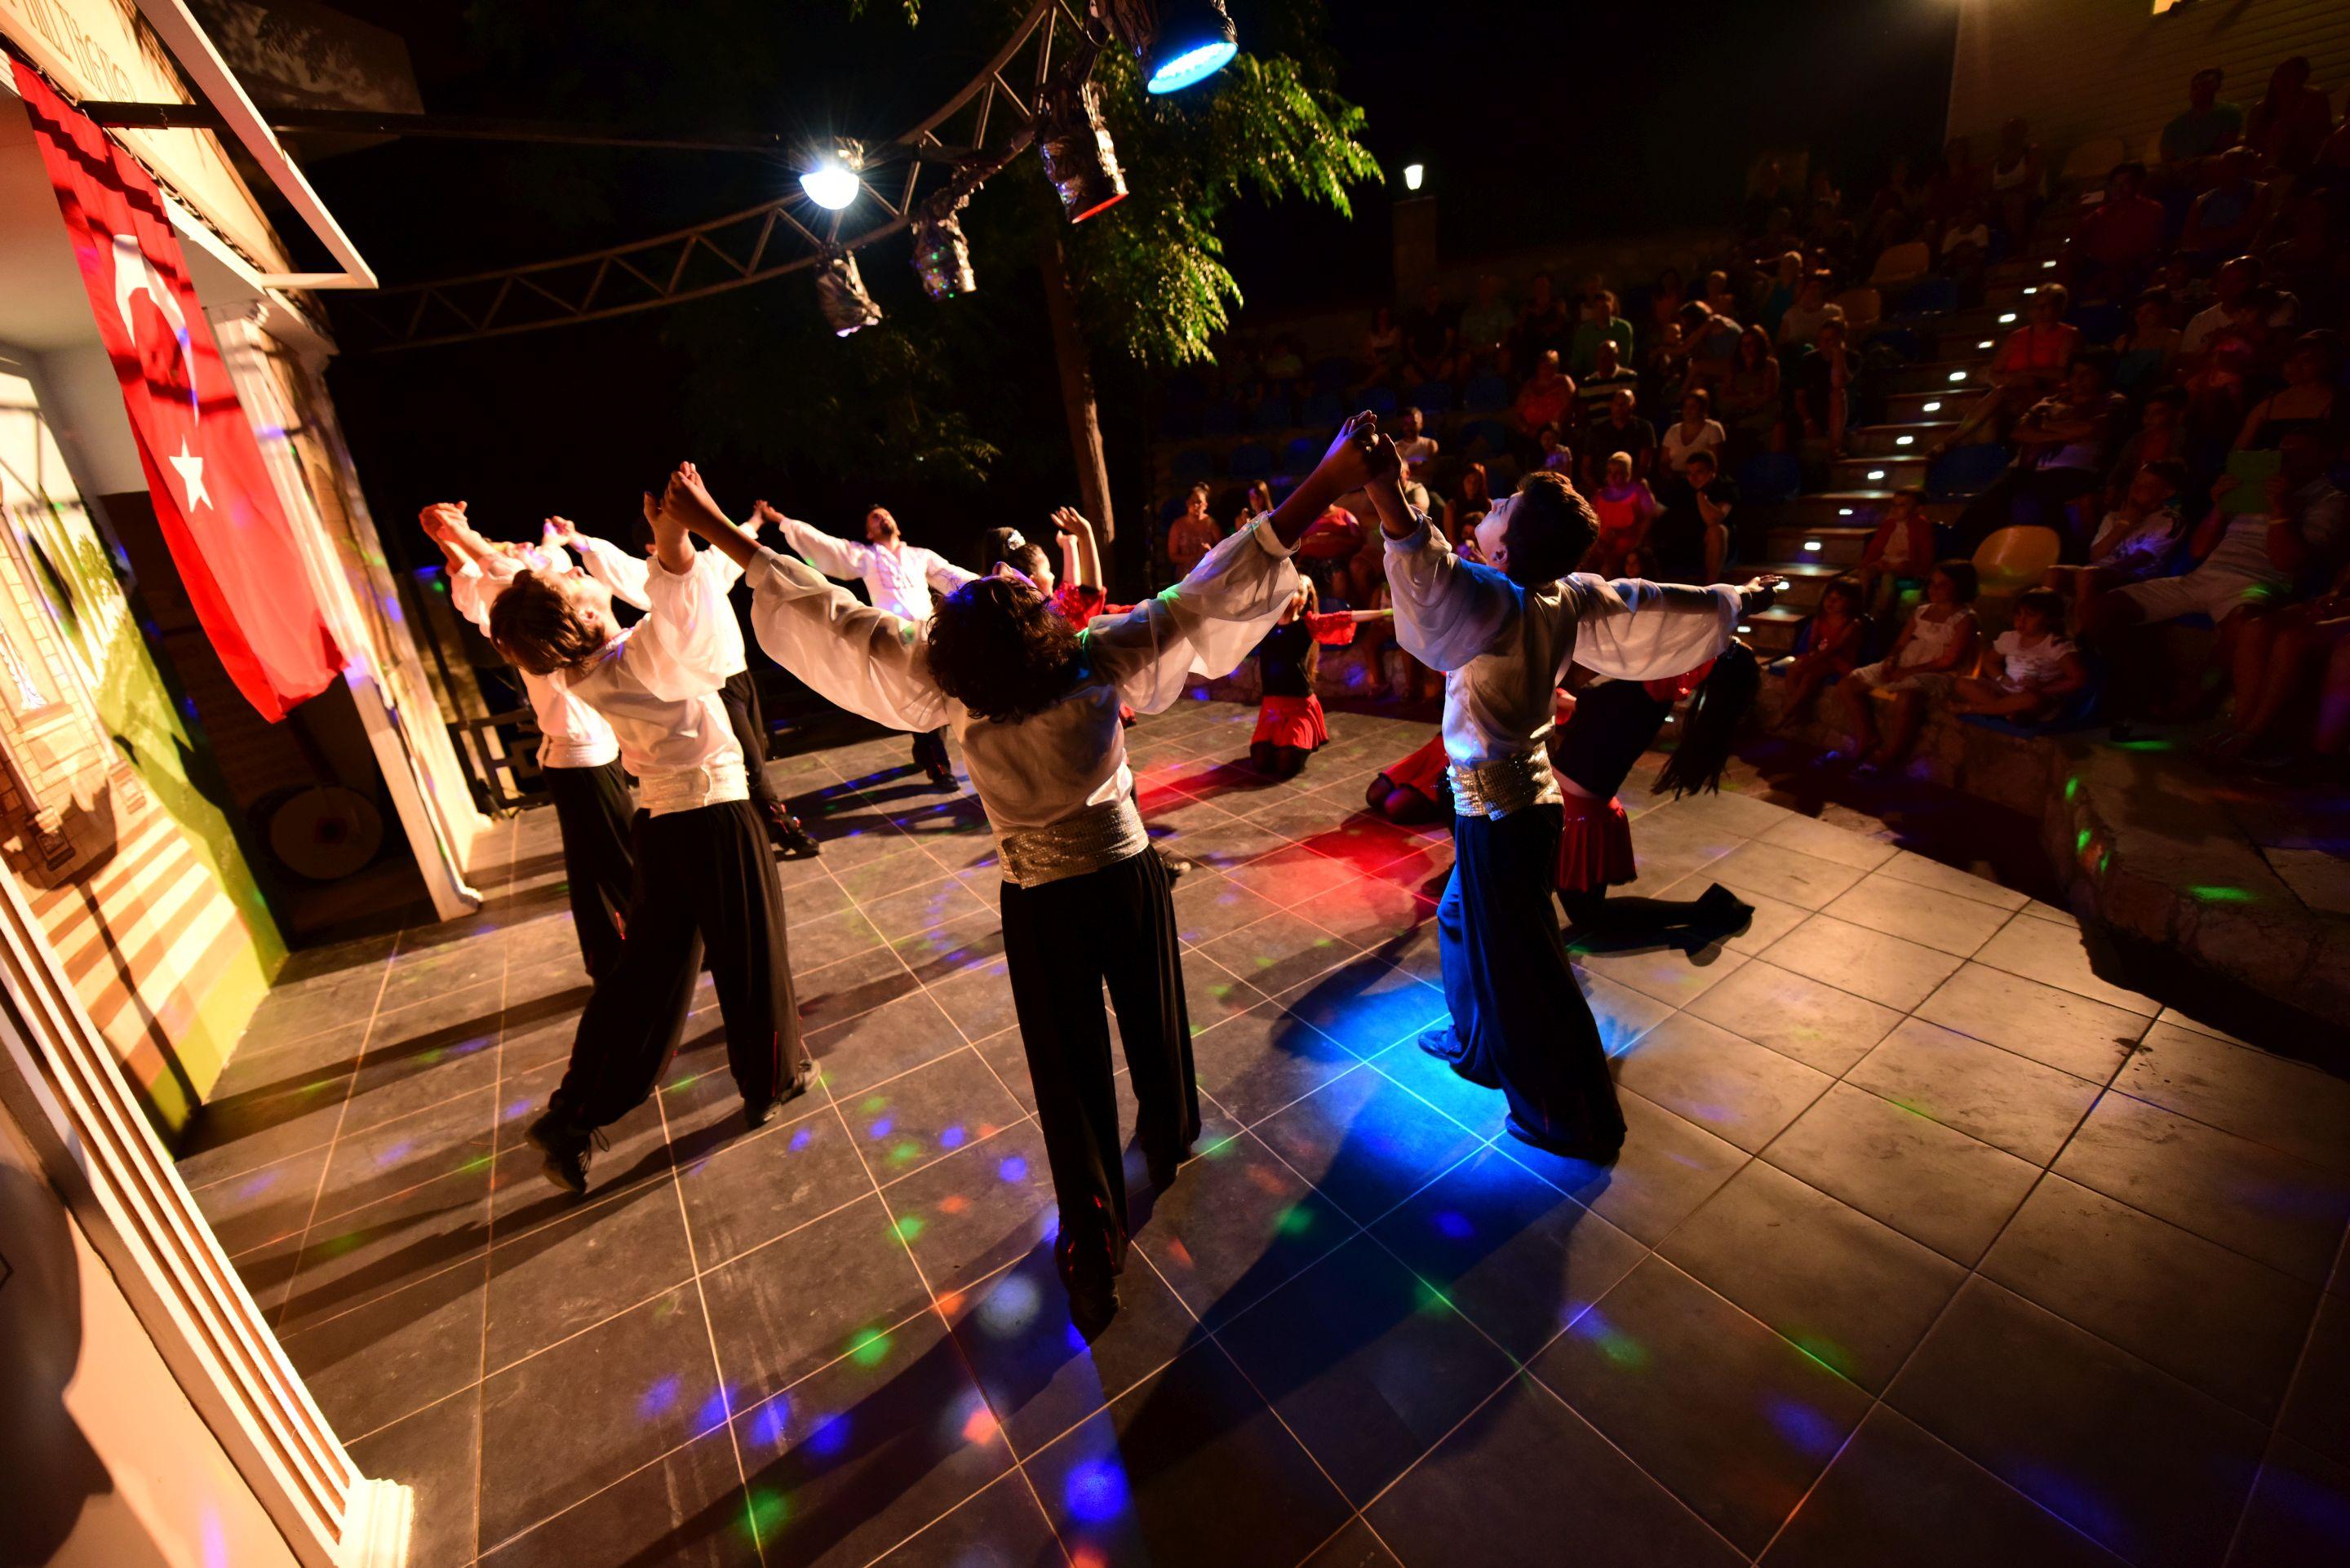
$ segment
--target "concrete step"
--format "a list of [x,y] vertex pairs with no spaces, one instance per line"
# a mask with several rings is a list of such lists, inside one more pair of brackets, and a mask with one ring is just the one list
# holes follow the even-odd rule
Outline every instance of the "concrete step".
[[1979,390],[1987,386],[1982,374],[1991,356],[1984,355],[1960,360],[1935,360],[1908,365],[1887,373],[1884,388],[1888,393],[1922,392],[1971,388]]
[[1893,426],[1915,426],[1958,421],[1980,395],[1981,389],[1960,388],[1953,390],[1946,387],[1931,390],[1895,393],[1887,398],[1886,424]]
[[[1863,426],[1846,431],[1847,449],[1854,456],[1869,457],[1880,456],[1899,457],[1921,454],[1930,443],[1958,428],[1958,420],[1929,417],[1913,422]],[[1937,413],[1951,412],[1945,408]]]
[[[2003,336],[2015,329],[2011,327],[1959,326],[1939,328],[1930,335],[1933,358],[1953,361],[1994,358]],[[1998,314],[2021,314],[2020,309],[2002,311]]]
[[1771,528],[1766,537],[1766,555],[1771,560],[1821,565],[1840,570],[1857,564],[1874,530],[1874,517],[1856,524]]
[[1782,604],[1742,618],[1738,625],[1738,632],[1765,661],[1777,657],[1792,649],[1798,629],[1810,612]]
[[1922,485],[1929,462],[1921,451],[1914,455],[1877,455],[1846,458],[1830,465],[1832,490],[1897,490]]
[[1986,282],[1983,303],[1996,313],[2017,308],[2020,301],[2027,301],[2043,281],[2054,281],[2054,269],[2051,267],[2014,280]]
[[1838,566],[1814,559],[1778,560],[1752,566],[1742,565],[1729,570],[1726,575],[1739,578],[1764,572],[1779,574],[1788,580],[1779,595],[1778,605],[1808,615],[1816,606],[1826,584],[1841,573]]

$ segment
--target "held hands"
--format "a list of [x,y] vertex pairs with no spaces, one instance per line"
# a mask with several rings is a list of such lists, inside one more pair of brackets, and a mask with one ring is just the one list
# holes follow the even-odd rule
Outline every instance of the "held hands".
[[645,499],[647,517],[660,537],[666,528],[673,537],[690,531],[710,538],[719,530],[733,531],[732,525],[712,500],[694,463],[683,462],[671,477],[657,507],[649,494]]
[[452,533],[467,525],[465,514],[466,502],[442,503],[429,504],[419,512],[419,522],[423,531],[437,542],[445,542]]
[[754,533],[771,526],[781,527],[786,516],[764,499],[754,501],[750,526]]
[[1316,467],[1316,476],[1328,483],[1333,496],[1366,487],[1377,472],[1379,436],[1377,415],[1366,410],[1347,420]]

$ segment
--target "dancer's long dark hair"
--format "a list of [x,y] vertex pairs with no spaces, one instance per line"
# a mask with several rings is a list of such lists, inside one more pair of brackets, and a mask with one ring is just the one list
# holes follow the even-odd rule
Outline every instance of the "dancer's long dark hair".
[[1670,790],[1676,798],[1686,793],[1716,793],[1740,726],[1752,706],[1761,685],[1761,669],[1750,647],[1732,639],[1693,694],[1679,744],[1659,773],[1653,786],[1657,794]]
[[929,670],[941,690],[982,720],[1017,721],[1043,711],[1066,694],[1080,670],[1081,652],[1076,630],[1030,585],[990,576],[966,584],[943,597],[930,626]]

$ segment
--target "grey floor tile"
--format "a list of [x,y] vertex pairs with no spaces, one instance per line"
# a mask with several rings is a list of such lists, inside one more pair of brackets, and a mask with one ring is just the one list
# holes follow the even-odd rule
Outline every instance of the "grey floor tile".
[[1694,1016],[1721,1026],[1833,1076],[1841,1075],[1864,1056],[1902,1017],[1900,1012],[1760,960],[1747,965],[1690,1004],[1688,1011]]
[[2007,913],[1970,898],[1878,874],[1872,874],[1830,903],[1824,912],[1855,924],[1963,957],[1973,955],[2008,921]]
[[2305,1065],[2174,1024],[2158,1023],[2149,1029],[2116,1083],[2124,1092],[2338,1172],[2350,1171],[2350,1085]]
[[1902,1107],[1962,1131],[2037,1165],[2054,1159],[2101,1092],[2095,1084],[1950,1030],[1913,1018],[1905,1021],[1846,1075],[1846,1082],[1869,1089]]
[[1680,1014],[1659,1023],[1613,1061],[1617,1084],[1750,1152],[1758,1152],[1807,1108],[1834,1082],[1826,1075],[1701,1020]]
[[1917,1016],[2095,1082],[2108,1082],[2146,1029],[2145,1017],[1981,962],[1968,962],[1914,1007]]

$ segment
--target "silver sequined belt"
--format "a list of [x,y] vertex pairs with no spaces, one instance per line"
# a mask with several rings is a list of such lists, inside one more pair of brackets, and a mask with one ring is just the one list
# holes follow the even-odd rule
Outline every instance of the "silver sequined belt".
[[1138,810],[1130,797],[1088,807],[1074,816],[1044,827],[999,831],[996,837],[998,857],[1005,879],[1028,888],[1082,875],[1118,863],[1149,847],[1149,839]]
[[1545,751],[1540,749],[1473,764],[1451,763],[1451,777],[1455,812],[1498,819],[1540,804],[1558,803],[1562,799]]

